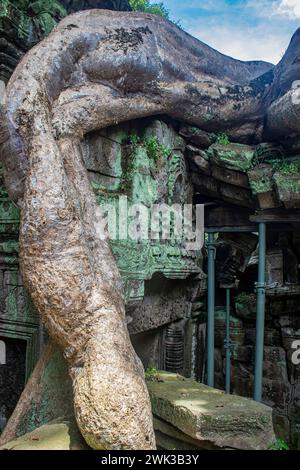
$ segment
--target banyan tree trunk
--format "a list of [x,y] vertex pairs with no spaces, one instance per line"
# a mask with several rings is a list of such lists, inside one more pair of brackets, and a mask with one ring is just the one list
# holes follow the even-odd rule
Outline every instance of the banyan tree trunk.
[[[155,449],[151,409],[142,366],[132,347],[127,330],[121,279],[108,242],[100,237],[96,200],[90,187],[80,150],[80,140],[87,132],[131,119],[163,113],[210,130],[227,130],[238,138],[257,138],[262,132],[265,109],[265,84],[261,85],[258,76],[272,69],[272,65],[258,62],[245,63],[223,56],[185,33],[170,23],[157,16],[99,10],[78,13],[65,18],[51,34],[27,54],[17,68],[8,85],[1,141],[1,155],[5,170],[6,184],[11,198],[21,207],[20,264],[24,281],[49,333],[61,348],[68,363],[73,384],[75,416],[80,430],[89,446],[98,449]],[[280,97],[280,90],[270,83],[269,94],[273,91],[273,101]]]

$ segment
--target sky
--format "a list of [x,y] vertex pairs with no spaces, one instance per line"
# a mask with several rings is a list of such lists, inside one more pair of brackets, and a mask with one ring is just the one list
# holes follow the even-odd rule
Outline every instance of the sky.
[[164,4],[170,12],[171,19],[179,20],[184,30],[223,53],[242,60],[264,60],[275,64],[280,61],[288,45],[293,34],[300,25],[300,0],[163,0]]

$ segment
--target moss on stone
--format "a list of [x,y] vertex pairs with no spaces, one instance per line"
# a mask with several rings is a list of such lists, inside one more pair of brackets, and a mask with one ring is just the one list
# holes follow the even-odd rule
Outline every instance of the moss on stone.
[[273,429],[272,420],[272,409],[262,404],[246,398],[230,395],[178,375],[165,372],[159,372],[155,381],[147,381],[152,407],[153,414],[178,429],[185,434],[200,441],[210,442],[221,448],[227,447],[239,449],[267,449],[276,441]]
[[273,173],[273,169],[271,165],[259,165],[254,168],[248,172],[249,183],[253,194],[257,194],[266,193],[272,191],[274,187]]
[[214,163],[220,166],[228,169],[242,172],[246,172],[251,168],[254,155],[254,148],[246,145],[230,143],[226,145],[218,144],[212,144],[207,151],[210,158]]
[[72,420],[61,421],[59,420],[43,425],[35,430],[9,442],[1,447],[0,450],[88,450],[88,447],[81,436],[74,419]]
[[299,198],[300,194],[300,176],[296,175],[292,176],[293,175],[286,175],[279,172],[278,172],[274,174],[274,179],[279,192],[283,193],[283,192],[290,196],[291,199],[295,197]]

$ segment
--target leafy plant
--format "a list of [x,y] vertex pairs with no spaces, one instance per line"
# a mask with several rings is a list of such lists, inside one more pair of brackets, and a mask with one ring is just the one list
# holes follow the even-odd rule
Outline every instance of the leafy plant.
[[278,161],[274,161],[272,166],[275,172],[279,172],[281,175],[286,176],[290,176],[297,175],[300,171],[300,162],[294,163]]
[[163,144],[159,144],[157,137],[150,137],[145,140],[144,145],[145,145],[148,157],[156,161],[157,160],[162,157],[163,157],[167,158],[171,153],[171,149]]
[[56,25],[58,21],[67,15],[67,12],[60,2],[56,0],[38,0],[34,1],[26,0],[10,0],[11,5],[12,4],[20,10],[20,20],[19,24],[20,28],[20,35],[22,35],[22,29],[26,30],[30,30],[31,28],[40,30],[45,34],[49,34]]
[[166,18],[169,19],[169,12],[162,2],[155,3],[151,4],[150,0],[129,0],[130,5],[134,11],[138,11],[142,12],[155,14]]
[[139,136],[134,132],[130,135],[129,139],[130,141],[130,143],[134,146],[136,146],[140,144],[141,140]]
[[180,21],[174,21],[170,20],[169,10],[164,6],[163,2],[159,2],[153,3],[152,4],[150,0],[129,0],[129,3],[131,7],[134,11],[138,11],[146,13],[156,14],[157,15],[165,18],[171,21],[177,26],[182,29],[182,27],[180,23]]
[[135,133],[130,134],[130,141],[131,145],[136,146],[141,146],[145,148],[147,153],[147,157],[155,161],[159,160],[161,157],[166,158],[171,154],[171,148],[159,143],[156,136],[149,137],[143,140]]
[[17,8],[30,16],[39,16],[46,13],[50,14],[55,17],[61,18],[67,14],[66,10],[58,0],[38,0],[34,1],[28,0],[10,0],[11,3],[17,7]]
[[153,367],[148,367],[145,372],[145,379],[148,380],[155,380],[156,377],[158,373],[157,369]]
[[285,443],[285,441],[279,439],[273,444],[270,449],[273,450],[290,450],[289,446]]
[[228,135],[224,133],[221,133],[217,134],[217,136],[216,143],[222,145],[226,145],[230,144],[230,141],[228,136],[226,136]]

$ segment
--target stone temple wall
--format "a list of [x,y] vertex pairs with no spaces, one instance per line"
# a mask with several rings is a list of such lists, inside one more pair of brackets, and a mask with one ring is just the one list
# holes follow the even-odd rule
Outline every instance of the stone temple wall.
[[[127,311],[128,327],[134,345],[146,367],[154,367],[182,373],[190,374],[194,353],[194,347],[192,339],[194,328],[194,305],[206,289],[206,277],[202,269],[202,256],[200,251],[196,252],[187,251],[183,243],[174,239],[162,242],[150,240],[138,242],[127,240],[112,241],[112,248],[123,278],[127,302]],[[186,145],[185,141],[170,123],[155,119],[145,119],[101,131],[87,136],[82,144],[84,161],[88,170],[92,186],[99,202],[114,204],[118,207],[119,196],[127,195],[129,204],[142,203],[147,207],[157,204],[193,203],[193,190],[184,153]]]
[[[259,211],[296,214],[299,207],[299,173],[298,159],[290,149],[267,143],[254,146],[232,143],[222,134],[208,134],[199,129],[185,126],[165,118],[161,119],[150,118],[106,130],[88,137],[83,144],[83,153],[93,186],[99,202],[113,199],[125,190],[130,201],[140,201],[147,205],[162,202],[198,202],[206,204],[207,219],[211,225],[216,217],[236,229],[243,228],[247,221],[249,233],[219,233],[217,242],[216,343],[216,386],[224,390],[225,372],[225,293],[224,286],[231,286],[232,393],[251,398],[253,391],[253,383],[256,309],[254,292],[257,275],[257,226],[250,221],[252,215]],[[184,374],[205,382],[206,275],[206,259],[204,251],[189,258],[177,247],[177,256],[172,255],[166,245],[140,246],[136,248],[117,243],[113,247],[126,286],[135,286],[127,291],[128,300],[127,307],[128,325],[134,345],[146,367],[154,367]],[[299,369],[291,363],[293,341],[299,339],[299,224],[295,223],[271,227],[268,231],[266,266],[267,288],[264,381],[263,400],[274,409],[274,422],[279,436],[284,440],[296,442],[299,434]],[[149,137],[163,147],[160,151],[171,150],[155,158],[149,149]],[[269,180],[259,180],[259,188],[256,183],[261,168],[268,169]],[[290,189],[283,194],[281,183],[285,179],[290,181]],[[158,265],[152,251],[158,254],[162,262]],[[176,180],[180,182],[180,192],[176,188]],[[102,163],[97,167],[97,154]]]
[[[117,240],[111,243],[123,279],[126,298],[128,327],[132,340],[146,367],[155,367],[189,375],[194,353],[192,334],[194,329],[193,306],[196,298],[205,291],[206,277],[201,268],[202,262],[201,252],[188,252],[180,241],[172,240],[163,242],[147,240],[138,242],[125,239]],[[86,136],[82,143],[82,153],[95,194],[99,203],[111,204],[118,208],[119,196],[128,196],[128,205],[141,202],[147,207],[162,202],[166,204],[192,202],[193,190],[189,178],[184,154],[185,142],[171,126],[161,121],[153,119],[112,128]],[[0,245],[3,267],[0,291],[3,309],[0,313],[0,330],[4,338],[27,339],[27,348],[23,352],[25,367],[24,385],[37,359],[40,347],[43,343],[44,332],[26,292],[23,287],[18,265],[18,237],[19,211],[9,199],[1,180],[2,196],[0,218],[1,241]],[[6,394],[0,392],[0,409],[6,405]],[[3,420],[9,417],[3,410]]]
[[[231,339],[232,345],[231,384],[233,393],[249,397],[253,396],[256,307],[255,290],[258,268],[257,226],[251,225],[257,214],[269,221],[267,225],[266,282],[266,322],[264,360],[263,400],[273,408],[275,429],[280,437],[299,446],[299,395],[300,391],[299,366],[292,364],[293,342],[300,339],[299,320],[299,263],[300,259],[299,244],[299,209],[300,183],[298,147],[267,143],[252,146],[230,143],[226,135],[210,136],[195,128],[182,128],[179,133],[187,139],[186,156],[189,162],[196,200],[206,203],[206,226],[217,231],[216,251],[216,331],[215,336],[216,388],[225,389],[225,287],[231,287]],[[201,380],[206,373],[198,372],[197,378]],[[206,307],[202,308],[205,323]],[[199,334],[203,337],[203,326]],[[238,229],[237,233],[229,232]]]
[[18,264],[18,243],[19,211],[9,199],[5,189],[2,174],[0,169],[0,339],[6,344],[6,359],[5,364],[0,365],[0,426],[3,427],[12,412],[20,394],[35,365],[39,355],[42,331],[39,319],[31,301],[23,286]]
[[[149,118],[120,125],[87,135],[82,142],[82,154],[98,203],[109,203],[118,207],[119,196],[127,196],[129,204],[141,202],[148,207],[161,201],[168,204],[198,202],[206,204],[206,221],[212,221],[220,207],[224,218],[230,213],[236,225],[246,218],[260,209],[261,201],[252,189],[250,174],[261,168],[257,147],[231,143],[222,135],[208,134],[196,128],[190,128],[165,118]],[[205,251],[188,252],[176,239],[169,242],[116,240],[111,245],[124,281],[128,326],[133,343],[145,366],[180,373],[205,383],[206,337],[206,260]],[[299,252],[299,230],[295,224],[286,232],[268,232],[267,266],[267,292],[264,379],[264,402],[273,407],[275,424],[278,435],[285,440],[297,441],[299,434],[299,369],[291,363],[291,342],[299,338],[300,316],[298,301],[300,291],[298,278]],[[217,280],[216,303],[216,387],[224,390],[225,285],[231,285],[232,392],[242,396],[252,397],[255,335],[255,306],[254,285],[257,275],[257,239],[255,223],[251,233],[219,233],[216,246]],[[1,223],[4,283],[1,291],[6,300],[5,316],[1,318],[2,324],[34,332],[31,349],[33,358],[42,339],[37,319],[17,273],[17,250],[18,212],[8,198],[2,185],[3,205]],[[272,175],[282,172],[283,177],[289,165],[295,165],[286,154],[283,158],[284,162],[278,163],[278,148],[266,146],[269,158],[262,164],[270,166]],[[281,200],[275,177],[267,201],[277,201],[278,206],[284,207],[285,199]],[[289,194],[289,206],[298,204],[297,199]]]

